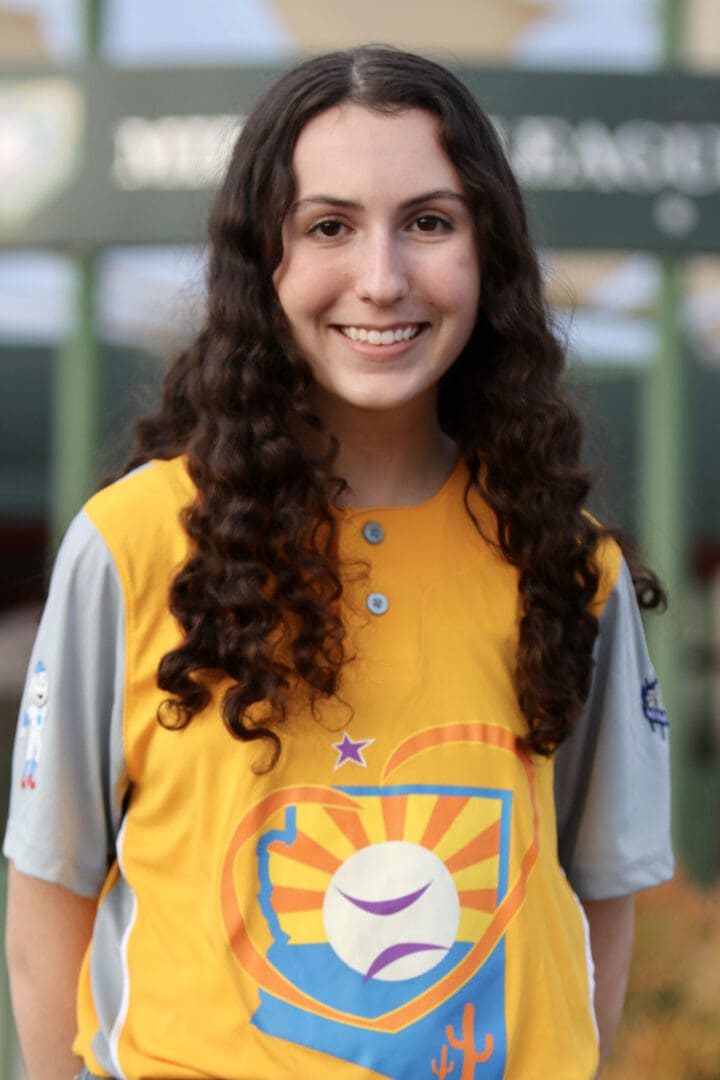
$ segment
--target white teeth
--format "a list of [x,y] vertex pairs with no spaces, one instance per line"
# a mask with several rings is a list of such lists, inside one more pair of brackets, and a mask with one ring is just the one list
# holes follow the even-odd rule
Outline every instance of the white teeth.
[[352,326],[340,328],[342,333],[351,340],[365,342],[375,345],[388,345],[404,340],[408,341],[420,332],[420,326],[416,325],[392,330],[368,330],[364,328]]

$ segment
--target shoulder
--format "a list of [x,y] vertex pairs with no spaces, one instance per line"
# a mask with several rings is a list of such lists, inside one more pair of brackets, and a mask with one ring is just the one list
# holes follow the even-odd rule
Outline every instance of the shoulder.
[[128,559],[143,561],[143,555],[150,555],[159,546],[163,548],[182,546],[187,541],[180,520],[181,511],[193,501],[195,489],[187,471],[185,458],[178,457],[170,460],[153,460],[133,471],[94,495],[84,507],[84,512],[107,544],[115,560],[120,563]]
[[141,512],[145,521],[162,520],[169,510],[179,511],[193,500],[195,489],[187,471],[185,458],[178,457],[168,460],[152,460],[134,470],[98,492],[86,503],[84,510],[88,516],[102,532],[109,528],[130,526]]
[[72,520],[60,544],[54,564],[50,583],[49,596],[51,600],[59,595],[67,596],[76,592],[89,594],[95,591],[102,591],[112,587],[116,579],[114,563],[111,551],[102,534],[83,508]]
[[59,643],[71,641],[82,642],[86,635],[91,641],[102,632],[109,642],[115,639],[123,621],[123,600],[121,584],[112,551],[90,517],[82,509],[71,522],[62,540],[54,563],[46,602],[36,639],[36,649],[39,643],[45,652],[52,651]]
[[181,512],[194,501],[195,489],[187,471],[185,458],[180,457],[169,460],[152,460],[95,494],[84,507],[84,513],[107,545],[126,596],[147,594],[147,590],[160,586],[163,591],[177,569],[188,556],[188,537],[181,520]]
[[619,543],[612,537],[605,534],[600,537],[595,553],[595,563],[599,577],[598,587],[591,606],[593,612],[598,618],[602,615],[610,598],[615,591],[623,575],[623,568],[625,564]]

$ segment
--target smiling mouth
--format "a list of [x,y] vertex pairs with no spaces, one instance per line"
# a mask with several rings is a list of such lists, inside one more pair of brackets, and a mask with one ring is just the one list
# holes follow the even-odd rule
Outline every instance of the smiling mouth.
[[365,327],[349,326],[338,326],[337,329],[346,337],[351,340],[375,345],[386,346],[413,339],[418,336],[427,324],[410,324],[393,328],[383,329],[369,329]]

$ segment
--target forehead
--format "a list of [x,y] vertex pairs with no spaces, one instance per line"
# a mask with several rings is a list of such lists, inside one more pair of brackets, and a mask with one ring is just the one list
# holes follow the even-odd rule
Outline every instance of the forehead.
[[412,196],[420,186],[423,190],[446,188],[462,193],[462,186],[456,171],[440,144],[438,120],[431,114],[417,108],[389,113],[379,112],[347,101],[316,116],[303,128],[296,144],[293,163],[298,199],[319,193],[362,200],[374,191],[402,198]]

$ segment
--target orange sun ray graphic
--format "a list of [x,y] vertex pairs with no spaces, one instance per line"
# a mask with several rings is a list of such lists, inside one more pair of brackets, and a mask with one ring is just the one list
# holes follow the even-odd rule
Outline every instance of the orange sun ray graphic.
[[371,842],[358,812],[353,810],[338,809],[331,807],[326,807],[325,812],[337,826],[342,833],[356,850],[368,846]]
[[382,800],[382,811],[385,824],[385,831],[387,840],[399,840],[404,838],[404,831],[407,808],[407,796],[388,796]]
[[498,854],[500,841],[500,821],[496,820],[490,824],[450,858],[446,860],[446,866],[451,872],[467,867]]
[[284,914],[294,912],[306,912],[322,907],[324,894],[314,890],[277,886],[273,889],[272,905],[277,914]]
[[282,850],[287,857],[304,864],[318,869],[327,871],[331,875],[337,870],[341,863],[340,859],[311,837],[299,831],[291,847],[282,846],[276,841],[269,846],[271,851]]
[[[480,917],[482,924],[493,913],[499,901],[497,883],[500,841],[500,806],[497,800],[487,799],[482,815],[468,797],[442,797],[430,794],[387,795],[381,799],[381,813],[363,814],[363,797],[357,797],[358,809],[311,806],[299,808],[296,831],[292,843],[274,839],[269,845],[273,886],[271,904],[293,941],[308,943],[325,940],[321,912],[331,878],[349,853],[386,841],[409,841],[433,851],[456,879],[460,904],[466,915],[464,922],[468,927]],[[469,821],[476,827],[468,840]]]
[[432,850],[446,833],[468,803],[468,798],[464,796],[456,796],[436,800],[435,805],[429,819],[421,840],[422,845]]

